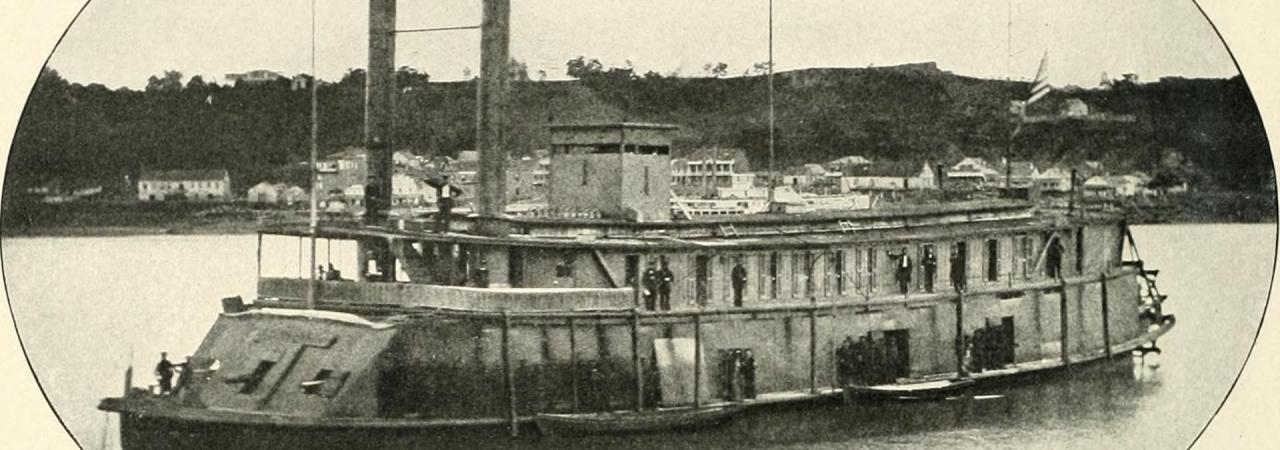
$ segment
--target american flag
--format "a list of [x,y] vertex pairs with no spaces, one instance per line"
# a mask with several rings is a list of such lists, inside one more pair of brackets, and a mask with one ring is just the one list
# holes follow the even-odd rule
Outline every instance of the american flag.
[[1024,105],[1030,105],[1043,97],[1049,93],[1051,89],[1048,83],[1047,70],[1047,51],[1041,61],[1037,72],[1033,80],[1029,98]]

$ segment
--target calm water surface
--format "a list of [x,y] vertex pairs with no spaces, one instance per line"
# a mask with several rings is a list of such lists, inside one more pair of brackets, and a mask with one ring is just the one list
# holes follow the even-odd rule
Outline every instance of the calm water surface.
[[[1211,418],[1237,376],[1252,343],[1266,302],[1274,261],[1276,225],[1179,225],[1135,227],[1134,233],[1148,266],[1160,269],[1160,289],[1171,296],[1166,310],[1178,315],[1178,326],[1159,343],[1164,351],[1158,369],[1136,367],[1129,361],[1080,369],[1019,386],[983,392],[1000,398],[915,404],[874,405],[855,408],[836,405],[751,413],[723,428],[690,434],[511,442],[504,439],[464,443],[468,446],[514,446],[532,448],[852,448],[1186,448]],[[2,244],[5,281],[19,332],[42,387],[77,441],[87,448],[98,445],[104,429],[104,414],[94,409],[99,399],[121,393],[124,368],[133,363],[138,384],[151,382],[150,371],[160,351],[182,356],[194,351],[219,310],[219,297],[254,294],[256,237],[242,236],[171,236],[5,239]],[[296,260],[296,246],[278,246],[268,251],[267,259]],[[108,444],[115,445],[114,428]]]

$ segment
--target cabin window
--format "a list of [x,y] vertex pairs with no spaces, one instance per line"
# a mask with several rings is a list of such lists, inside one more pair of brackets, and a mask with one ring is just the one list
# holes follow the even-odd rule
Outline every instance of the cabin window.
[[802,263],[800,259],[802,254],[794,253],[792,255],[790,267],[790,277],[789,288],[791,292],[791,297],[795,298],[800,295],[800,281],[799,279],[800,275],[799,271]]
[[807,253],[799,254],[803,260],[804,268],[804,272],[802,276],[804,287],[804,293],[805,297],[811,297],[814,295],[815,277],[815,268],[816,258],[811,254]]
[[867,248],[865,252],[866,256],[866,275],[867,293],[873,293],[877,291],[876,281],[876,265],[877,267],[875,248]]
[[985,273],[987,281],[998,281],[999,277],[999,241],[996,239],[988,239],[985,244]]
[[696,301],[699,306],[705,306],[712,295],[710,281],[711,261],[711,257],[707,255],[696,255],[694,259],[695,267],[695,297]]
[[756,294],[760,299],[767,298],[768,274],[766,270],[767,267],[768,257],[762,253],[761,255],[757,255],[755,259],[756,263],[754,268],[758,274],[757,279],[757,285]]
[[778,298],[779,284],[779,276],[781,260],[780,255],[775,252],[769,254],[769,298],[774,299]]
[[834,284],[834,291],[836,295],[844,295],[845,291],[844,279],[845,265],[845,254],[843,250],[835,250],[830,256],[829,267],[831,271],[831,275],[830,279],[832,284]]
[[643,173],[643,187],[642,187],[644,195],[650,195],[650,167],[646,166],[645,165]]
[[1020,243],[1019,247],[1020,275],[1025,279],[1030,279],[1033,272],[1033,267],[1035,262],[1034,257],[1034,239],[1030,236],[1022,236],[1018,238]]
[[260,360],[251,373],[243,377],[243,383],[239,391],[242,394],[251,394],[256,391],[265,377],[275,365],[275,361]]
[[1075,260],[1076,266],[1076,274],[1084,274],[1084,260],[1085,256],[1084,241],[1084,228],[1077,228],[1075,234],[1075,250],[1076,256]]

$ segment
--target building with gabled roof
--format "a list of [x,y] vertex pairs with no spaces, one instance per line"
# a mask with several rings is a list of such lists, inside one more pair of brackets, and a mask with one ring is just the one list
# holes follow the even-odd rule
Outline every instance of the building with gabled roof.
[[230,199],[231,193],[229,174],[225,169],[214,169],[212,170],[183,170],[147,171],[143,173],[138,182],[138,199],[145,202],[152,201],[181,200],[204,201],[224,201]]

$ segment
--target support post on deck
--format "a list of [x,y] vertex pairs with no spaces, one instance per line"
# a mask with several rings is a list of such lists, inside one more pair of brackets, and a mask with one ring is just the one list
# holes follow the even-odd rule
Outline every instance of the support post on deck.
[[640,354],[639,317],[640,317],[639,308],[633,309],[631,320],[632,358],[634,376],[635,398],[635,411],[643,411],[643,375]]
[[257,259],[257,264],[256,269],[257,277],[255,281],[262,278],[262,253],[263,235],[260,231],[257,235],[257,249],[256,253]]
[[512,369],[510,353],[510,335],[511,321],[509,311],[503,311],[502,314],[503,321],[501,339],[501,343],[502,367],[508,399],[508,418],[509,432],[512,437],[516,437],[519,434],[516,409],[517,404],[514,375]]
[[840,383],[840,376],[838,352],[837,321],[837,309],[833,301],[831,304],[831,316],[829,330],[830,335],[831,351],[830,355],[832,363],[832,384],[833,392],[837,392],[841,388]]
[[702,357],[701,334],[701,314],[695,314],[694,317],[695,363],[694,372],[694,407],[697,408],[701,406],[701,395]]
[[955,322],[956,326],[955,331],[956,371],[958,377],[964,377],[968,375],[965,365],[965,361],[966,345],[964,331],[964,296],[963,291],[957,289],[957,293],[955,311],[956,318]]
[[1061,359],[1065,367],[1071,364],[1069,350],[1069,328],[1068,315],[1067,284],[1065,279],[1062,279],[1059,287],[1060,309],[1060,333]]
[[1104,272],[1100,277],[1101,303],[1102,315],[1102,328],[1105,353],[1108,360],[1112,358],[1113,355],[1109,330],[1109,305],[1107,281],[1107,276]]
[[811,299],[811,306],[809,310],[809,332],[810,336],[809,349],[809,364],[810,392],[814,394],[818,393],[817,384],[816,361],[817,348],[816,323],[817,312],[816,296]]
[[567,319],[571,373],[571,387],[573,403],[572,404],[572,412],[578,412],[580,407],[579,380],[579,372],[578,360],[576,352],[576,327],[573,317]]
[[646,268],[645,254],[637,254],[637,268],[632,280],[633,296],[633,304],[634,308],[638,309],[642,307],[641,302],[641,293],[643,288],[642,284],[642,274]]

